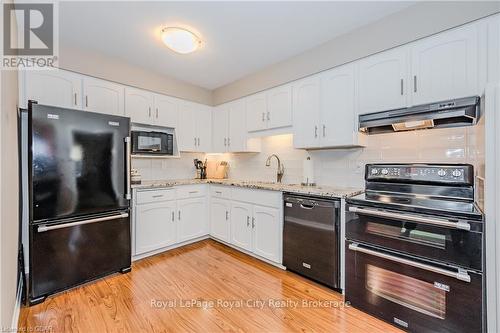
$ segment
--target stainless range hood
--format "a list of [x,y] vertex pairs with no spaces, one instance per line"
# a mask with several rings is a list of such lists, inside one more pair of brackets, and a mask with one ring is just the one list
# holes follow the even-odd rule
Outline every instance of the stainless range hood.
[[479,114],[479,110],[480,100],[478,96],[470,97],[451,100],[399,109],[359,115],[359,131],[369,134],[383,133],[433,128],[466,126],[475,124]]

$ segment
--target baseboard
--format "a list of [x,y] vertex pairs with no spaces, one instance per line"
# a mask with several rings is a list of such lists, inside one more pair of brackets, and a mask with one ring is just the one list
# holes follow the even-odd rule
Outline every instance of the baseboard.
[[18,324],[21,306],[22,290],[23,290],[22,279],[19,279],[18,287],[17,288],[16,301],[12,318],[11,325],[12,332],[17,332],[18,330]]

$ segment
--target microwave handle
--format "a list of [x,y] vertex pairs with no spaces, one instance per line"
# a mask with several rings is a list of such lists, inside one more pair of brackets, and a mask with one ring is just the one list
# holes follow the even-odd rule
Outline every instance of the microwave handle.
[[401,214],[392,212],[376,210],[354,207],[350,206],[348,210],[351,212],[356,213],[362,215],[366,215],[378,217],[382,217],[414,222],[427,224],[442,227],[458,229],[469,231],[471,228],[469,223],[461,221],[455,222],[451,222],[446,220],[440,219],[417,216],[405,214]]
[[130,191],[131,189],[131,140],[130,136],[125,138],[126,152],[125,150],[126,158],[126,188],[125,199],[129,200],[131,199],[131,195]]
[[452,277],[461,281],[470,283],[471,279],[470,275],[464,270],[460,269],[456,272],[429,265],[411,260],[396,256],[377,251],[363,247],[362,247],[355,243],[351,243],[348,247],[351,251],[359,252],[374,256],[391,261],[436,273],[447,276]]

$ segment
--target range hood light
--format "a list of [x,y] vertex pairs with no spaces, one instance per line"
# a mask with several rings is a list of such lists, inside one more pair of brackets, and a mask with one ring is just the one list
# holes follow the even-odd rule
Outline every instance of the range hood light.
[[434,127],[434,123],[433,120],[420,120],[418,121],[411,121],[393,124],[392,125],[394,131],[404,131],[420,129],[430,128]]

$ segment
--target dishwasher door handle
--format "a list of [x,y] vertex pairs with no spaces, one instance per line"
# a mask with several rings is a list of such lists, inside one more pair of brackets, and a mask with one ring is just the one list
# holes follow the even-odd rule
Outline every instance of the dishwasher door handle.
[[304,209],[312,210],[314,207],[313,205],[301,204],[300,203],[300,207]]

